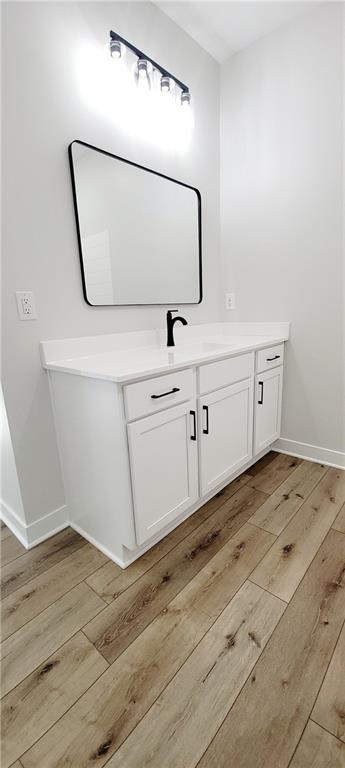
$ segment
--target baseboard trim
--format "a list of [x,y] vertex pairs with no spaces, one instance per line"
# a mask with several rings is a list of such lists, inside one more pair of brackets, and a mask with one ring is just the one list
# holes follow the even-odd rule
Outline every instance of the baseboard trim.
[[280,438],[270,447],[275,451],[307,460],[322,464],[339,469],[345,469],[345,453],[305,443],[302,443],[284,438]]
[[0,500],[0,518],[17,538],[25,548],[29,548],[28,542],[27,531],[27,527],[12,508],[1,499]]
[[29,548],[33,547],[64,529],[69,525],[67,505],[63,505],[35,521],[27,526],[27,529]]
[[0,500],[0,517],[12,532],[20,541],[26,549],[30,549],[64,529],[69,525],[67,506],[65,505],[56,509],[30,524],[26,525],[20,519],[14,510],[9,507],[3,500]]

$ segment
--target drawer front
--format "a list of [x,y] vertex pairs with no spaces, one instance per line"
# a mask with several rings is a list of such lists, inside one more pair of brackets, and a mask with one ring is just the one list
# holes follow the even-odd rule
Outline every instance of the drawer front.
[[261,350],[256,353],[256,370],[258,373],[279,366],[283,364],[284,354],[284,343],[277,345]]
[[129,421],[151,414],[195,397],[196,388],[195,383],[195,371],[191,369],[188,369],[124,386],[124,393],[125,407],[127,419]]
[[200,394],[204,394],[252,376],[254,372],[254,352],[249,354],[241,355],[213,363],[200,366],[199,371],[199,388]]

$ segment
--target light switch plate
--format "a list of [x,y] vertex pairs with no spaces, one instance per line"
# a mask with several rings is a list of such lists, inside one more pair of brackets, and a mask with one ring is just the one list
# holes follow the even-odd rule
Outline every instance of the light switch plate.
[[17,303],[18,313],[20,320],[32,320],[37,319],[37,315],[36,310],[34,296],[33,292],[29,291],[16,291],[16,297]]
[[226,310],[235,310],[236,308],[236,296],[234,292],[229,292],[231,293],[226,293],[225,298],[225,304]]

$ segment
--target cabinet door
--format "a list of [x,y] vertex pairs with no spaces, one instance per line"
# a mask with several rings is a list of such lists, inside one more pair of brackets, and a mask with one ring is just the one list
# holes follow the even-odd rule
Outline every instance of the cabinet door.
[[250,378],[200,398],[200,456],[201,494],[205,495],[233,474],[252,457],[253,409],[253,379]]
[[255,414],[254,437],[254,450],[255,454],[259,452],[276,440],[280,434],[282,391],[282,381],[283,367],[282,366],[257,375],[255,379]]
[[188,401],[187,403],[171,408],[128,425],[128,431],[134,508],[137,543],[142,544],[188,509],[198,499],[198,465],[196,423],[196,401]]

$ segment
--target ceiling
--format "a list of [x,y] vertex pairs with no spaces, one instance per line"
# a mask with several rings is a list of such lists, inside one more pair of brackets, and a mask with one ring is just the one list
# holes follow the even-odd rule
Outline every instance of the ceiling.
[[316,4],[313,0],[302,2],[297,0],[288,2],[276,0],[276,2],[256,1],[257,2],[224,0],[204,1],[194,0],[190,1],[180,0],[176,2],[168,0],[156,0],[155,4],[184,30],[220,63],[236,52],[246,47],[255,41],[298,16],[304,14]]

